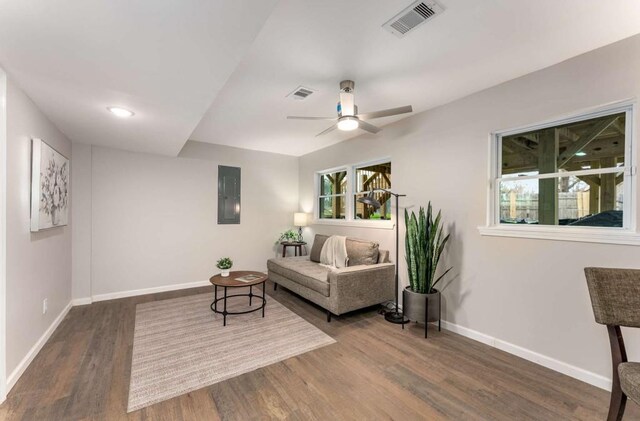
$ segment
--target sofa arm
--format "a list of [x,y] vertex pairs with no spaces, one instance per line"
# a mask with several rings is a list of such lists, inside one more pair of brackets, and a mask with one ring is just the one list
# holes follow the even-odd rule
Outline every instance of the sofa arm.
[[361,265],[332,270],[329,275],[331,307],[336,314],[340,314],[357,309],[381,303],[395,298],[395,266],[392,262],[372,265]]

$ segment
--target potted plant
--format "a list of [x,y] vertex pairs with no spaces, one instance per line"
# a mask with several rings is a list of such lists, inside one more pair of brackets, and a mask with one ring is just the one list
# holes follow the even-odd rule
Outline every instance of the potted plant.
[[[434,287],[453,268],[449,268],[436,279],[436,273],[440,259],[446,244],[449,239],[449,235],[444,236],[441,224],[441,212],[439,211],[434,221],[431,203],[429,202],[426,214],[423,208],[420,208],[418,216],[411,212],[411,217],[405,209],[406,237],[406,259],[410,285],[403,290],[403,313],[410,320],[426,323],[440,320],[440,291]],[[428,308],[428,315],[425,314]]]
[[233,263],[231,259],[227,257],[223,257],[218,260],[216,264],[217,268],[221,270],[221,276],[224,277],[228,277],[230,271],[228,270],[232,267]]
[[299,234],[298,232],[291,229],[290,229],[281,234],[276,242],[276,244],[280,244],[282,242],[292,242],[294,243],[299,241]]

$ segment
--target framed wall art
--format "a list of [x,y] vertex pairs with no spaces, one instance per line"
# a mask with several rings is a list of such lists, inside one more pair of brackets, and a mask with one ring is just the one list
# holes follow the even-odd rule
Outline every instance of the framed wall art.
[[69,190],[69,160],[41,139],[33,138],[32,143],[32,166],[31,189],[31,231],[36,232],[40,230],[64,226],[68,224]]

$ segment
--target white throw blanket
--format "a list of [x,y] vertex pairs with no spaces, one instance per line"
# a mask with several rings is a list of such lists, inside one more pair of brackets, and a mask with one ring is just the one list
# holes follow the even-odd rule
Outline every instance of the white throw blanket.
[[348,260],[346,245],[346,236],[330,236],[325,242],[321,250],[320,257],[320,265],[327,266],[334,268],[342,268],[347,266]]
[[334,268],[341,268],[346,267],[349,259],[347,255],[347,237],[340,235],[331,235],[324,243],[320,252],[320,265],[327,266]]

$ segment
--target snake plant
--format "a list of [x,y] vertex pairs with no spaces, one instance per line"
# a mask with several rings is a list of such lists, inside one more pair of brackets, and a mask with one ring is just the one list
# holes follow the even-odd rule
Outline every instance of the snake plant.
[[436,279],[436,270],[445,246],[449,239],[449,235],[444,236],[441,224],[441,212],[439,211],[434,221],[431,203],[429,202],[426,213],[421,206],[418,216],[412,211],[410,216],[405,208],[406,241],[405,240],[406,256],[411,291],[422,294],[432,293],[435,285],[453,268],[449,268]]

